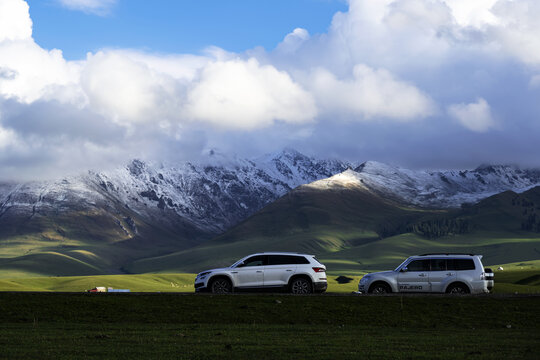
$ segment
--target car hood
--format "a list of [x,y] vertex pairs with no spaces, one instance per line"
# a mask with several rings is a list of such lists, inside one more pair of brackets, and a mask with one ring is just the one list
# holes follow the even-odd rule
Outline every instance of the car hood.
[[369,275],[371,276],[378,275],[386,275],[393,274],[396,272],[389,270],[391,271],[387,271],[377,272],[369,273],[363,276]]
[[206,270],[199,272],[198,274],[206,272],[215,272],[228,271],[232,268],[228,267],[224,267],[226,268],[218,268]]

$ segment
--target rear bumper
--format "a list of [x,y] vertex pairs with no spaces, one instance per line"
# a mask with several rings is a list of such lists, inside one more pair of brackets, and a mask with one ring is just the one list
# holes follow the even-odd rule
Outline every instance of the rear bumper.
[[327,290],[327,282],[314,282],[313,285],[314,292],[323,292]]
[[490,293],[492,288],[493,288],[493,281],[481,280],[479,281],[475,281],[470,284],[473,287],[470,289],[472,294],[475,294]]

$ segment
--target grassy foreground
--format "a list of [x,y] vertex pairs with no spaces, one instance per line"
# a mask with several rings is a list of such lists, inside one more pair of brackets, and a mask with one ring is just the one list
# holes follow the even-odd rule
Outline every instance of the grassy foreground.
[[313,357],[324,359],[435,359],[515,359],[532,358],[540,352],[540,296],[495,296],[342,296],[234,295],[230,296],[155,294],[139,295],[129,294],[0,293],[0,357],[12,359],[45,358],[63,359],[80,358],[130,358],[197,359],[215,358],[236,359],[301,359]]

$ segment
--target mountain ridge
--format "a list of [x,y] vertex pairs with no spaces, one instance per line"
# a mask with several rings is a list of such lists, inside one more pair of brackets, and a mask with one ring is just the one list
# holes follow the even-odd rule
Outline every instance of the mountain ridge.
[[[346,198],[336,197],[327,190],[346,191],[359,201],[370,201],[394,219],[382,225],[389,234],[420,212],[457,209],[464,203],[473,203],[503,190],[525,191],[540,183],[540,171],[506,166],[482,166],[472,170],[456,170],[434,171],[410,170],[371,161],[357,165],[346,161],[319,159],[306,156],[293,149],[252,159],[240,159],[211,150],[203,160],[176,164],[156,163],[134,160],[125,166],[106,172],[92,172],[57,180],[23,183],[0,183],[0,243],[4,251],[0,255],[0,272],[30,269],[35,274],[70,275],[69,264],[63,272],[60,266],[50,271],[41,265],[55,255],[77,266],[79,273],[93,273],[96,268],[105,273],[121,273],[127,271],[126,264],[151,257],[158,257],[196,247],[244,222],[281,198],[293,198],[302,192],[315,190],[322,195],[316,212],[292,212],[287,220],[297,225],[317,223],[321,226],[334,218],[324,209],[324,202],[331,204],[336,201],[351,202]],[[352,205],[350,210],[369,214],[369,207]],[[306,248],[318,249],[317,240],[304,239]],[[374,239],[380,229],[370,227],[367,238]],[[395,211],[393,207],[413,209],[407,213]],[[271,226],[287,228],[280,222]],[[346,218],[355,218],[355,214],[347,214]],[[322,247],[329,245],[322,240]]]

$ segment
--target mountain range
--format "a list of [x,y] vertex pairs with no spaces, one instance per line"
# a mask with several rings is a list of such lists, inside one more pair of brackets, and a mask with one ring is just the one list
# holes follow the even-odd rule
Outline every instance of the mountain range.
[[[227,248],[223,262],[242,255],[250,249],[309,251],[327,255],[406,233],[432,237],[434,217],[444,216],[451,230],[443,234],[474,231],[469,223],[460,219],[483,199],[511,190],[516,195],[540,185],[540,171],[509,166],[481,166],[473,170],[415,171],[370,161],[361,164],[306,156],[292,149],[288,150],[254,159],[241,159],[210,151],[199,161],[176,164],[155,163],[133,160],[126,166],[107,172],[90,171],[85,174],[55,180],[0,184],[0,276],[39,275],[73,275],[157,271],[193,271],[207,263],[211,263],[221,247]],[[518,231],[533,231],[536,224],[532,211],[518,224]],[[357,235],[346,237],[333,236],[340,231],[350,231]],[[525,200],[537,204],[536,200]]]

